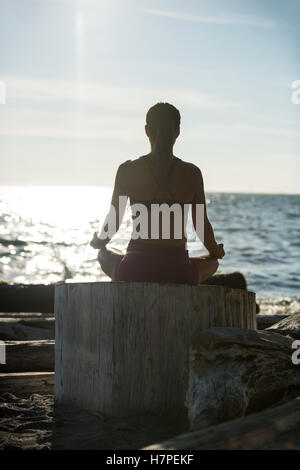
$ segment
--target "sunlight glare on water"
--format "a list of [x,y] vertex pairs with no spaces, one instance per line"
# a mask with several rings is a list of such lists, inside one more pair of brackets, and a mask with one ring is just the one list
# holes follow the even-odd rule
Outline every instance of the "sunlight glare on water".
[[[107,280],[97,261],[97,251],[92,249],[89,244],[94,232],[100,230],[110,206],[112,188],[102,187],[51,186],[1,187],[0,189],[0,280],[15,282],[34,283],[47,283],[65,280],[69,282]],[[220,261],[219,272],[240,271],[245,275],[249,289],[255,291],[258,297],[266,297],[295,296],[299,295],[300,248],[300,195],[277,195],[214,193],[207,193],[208,214],[213,226],[217,241],[224,243],[226,257]],[[129,208],[119,231],[113,238],[109,245],[125,253],[132,227]],[[189,217],[187,229],[189,254],[195,256],[207,253],[195,235]]]

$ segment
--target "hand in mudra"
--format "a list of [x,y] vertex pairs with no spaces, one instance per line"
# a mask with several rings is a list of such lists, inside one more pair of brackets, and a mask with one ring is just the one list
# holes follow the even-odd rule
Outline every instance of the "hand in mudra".
[[100,249],[104,248],[106,244],[104,240],[98,238],[98,236],[96,232],[95,232],[93,236],[93,238],[90,243],[90,246],[94,248],[95,249]]
[[223,247],[224,247],[223,243],[219,243],[221,244],[217,244],[216,246],[210,253],[211,256],[217,258],[217,259],[221,259],[225,256],[225,252]]

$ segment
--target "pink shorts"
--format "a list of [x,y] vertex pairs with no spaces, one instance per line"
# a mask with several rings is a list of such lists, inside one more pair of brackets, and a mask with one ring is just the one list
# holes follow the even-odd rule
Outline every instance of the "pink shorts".
[[116,280],[121,281],[152,282],[169,283],[198,284],[198,272],[196,264],[193,260],[188,257],[188,252],[184,243],[176,246],[169,246],[143,242],[139,240],[130,240],[127,248],[127,252],[119,264],[116,269]]

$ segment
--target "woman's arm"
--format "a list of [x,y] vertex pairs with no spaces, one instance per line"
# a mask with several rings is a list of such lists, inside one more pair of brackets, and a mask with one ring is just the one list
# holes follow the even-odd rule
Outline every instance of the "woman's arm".
[[[196,175],[196,192],[192,204],[192,215],[193,225],[196,232],[198,236],[211,256],[218,258],[222,258],[225,254],[223,247],[223,244],[219,244],[216,242],[213,229],[207,215],[206,201],[202,174],[199,168],[197,168]],[[197,212],[196,208],[197,204],[202,204],[203,211],[198,211],[203,214],[203,218],[200,222],[204,224],[203,230],[199,229],[199,221],[197,219]]]
[[124,172],[127,161],[119,166],[116,174],[114,188],[112,196],[110,209],[106,217],[100,233],[95,232],[92,240],[90,243],[91,246],[96,249],[101,249],[105,247],[109,242],[118,230],[122,222],[126,208],[127,198],[124,181]]

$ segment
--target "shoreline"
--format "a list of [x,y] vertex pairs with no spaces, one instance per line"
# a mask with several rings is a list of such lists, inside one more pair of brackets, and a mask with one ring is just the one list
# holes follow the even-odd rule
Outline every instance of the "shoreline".
[[[55,286],[65,282],[69,284],[76,283],[80,281],[60,281],[53,283],[17,283],[0,280],[0,312],[33,312],[54,313],[54,290]],[[256,294],[256,301],[260,308],[260,313],[267,314],[267,310],[275,314],[282,314],[297,313],[300,309],[300,295],[292,295],[264,296],[262,297],[251,289],[246,289]],[[234,276],[238,272],[224,273],[215,275],[202,284],[209,285],[221,285],[234,288],[245,288],[246,284],[246,280],[239,279]],[[99,281],[93,282],[109,282],[111,281]],[[84,280],[79,282],[84,283]]]
[[[90,450],[136,450],[162,442],[190,431],[186,414],[143,415],[124,418],[111,418],[98,413],[89,412],[68,406],[54,404],[54,375],[52,367],[52,372],[29,372],[26,379],[26,372],[11,373],[8,381],[3,372],[0,393],[0,449],[9,451],[18,450],[69,450],[73,449]],[[35,334],[41,340],[41,333],[50,338],[40,341],[42,348],[53,347],[54,329],[53,297],[55,284],[45,285],[31,284],[21,285],[0,282],[0,319],[5,342],[9,334],[19,335],[7,342],[19,346],[23,343],[38,343],[32,340]],[[263,316],[288,316],[300,312],[300,295],[292,298],[284,297],[257,299],[260,310],[257,316],[265,325],[261,330],[269,326],[269,318],[264,320]],[[5,291],[10,293],[10,307],[22,306],[24,308],[5,311],[4,306],[3,295]],[[18,300],[15,296],[17,290],[21,296]],[[46,368],[48,363],[49,357],[45,363]],[[27,355],[33,354],[28,350]],[[22,342],[21,335],[25,335]],[[33,292],[37,298],[32,297]],[[9,331],[8,326],[12,327]]]

